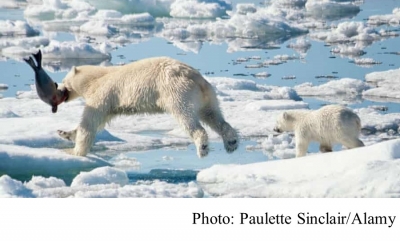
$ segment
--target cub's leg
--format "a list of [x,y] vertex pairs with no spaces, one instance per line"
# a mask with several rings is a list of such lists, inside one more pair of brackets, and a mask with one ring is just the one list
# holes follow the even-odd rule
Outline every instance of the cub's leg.
[[296,157],[301,157],[306,155],[308,149],[309,143],[309,141],[304,139],[298,132],[295,133],[296,149]]
[[212,107],[208,106],[203,108],[200,114],[201,121],[205,123],[217,133],[222,137],[224,144],[225,150],[229,153],[231,153],[237,149],[239,144],[239,140],[238,135],[235,129],[231,127],[229,123],[227,123],[223,117],[219,108],[217,107]]
[[364,146],[364,143],[360,140],[357,138],[348,138],[350,139],[345,139],[340,142],[340,143],[348,149],[357,148],[355,147],[360,147]]
[[332,146],[329,144],[325,144],[321,143],[319,148],[320,152],[324,153],[328,152],[332,152]]

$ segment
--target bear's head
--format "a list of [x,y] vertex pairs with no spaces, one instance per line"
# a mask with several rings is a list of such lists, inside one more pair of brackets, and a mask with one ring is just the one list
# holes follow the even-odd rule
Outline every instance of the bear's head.
[[279,133],[281,133],[287,131],[293,131],[294,129],[294,119],[289,112],[283,112],[283,113],[279,115],[275,126],[273,130]]

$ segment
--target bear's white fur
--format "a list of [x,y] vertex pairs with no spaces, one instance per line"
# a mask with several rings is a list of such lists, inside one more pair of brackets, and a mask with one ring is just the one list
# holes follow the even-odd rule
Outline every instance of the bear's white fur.
[[68,132],[59,130],[58,134],[62,137],[75,142],[75,148],[69,152],[74,155],[83,156],[87,154],[93,143],[97,131],[103,129],[106,123],[116,116],[121,114],[162,113],[166,112],[174,116],[195,143],[199,157],[204,157],[209,153],[207,133],[199,122],[201,121],[208,125],[222,137],[226,151],[230,153],[237,149],[239,141],[237,133],[225,120],[220,110],[214,89],[201,75],[197,70],[179,61],[166,57],[157,57],[140,60],[123,66],[102,67],[98,66],[85,66],[73,67],[64,79],[59,89],[67,89],[69,96],[67,102],[82,96],[86,102],[81,121],[77,129]]
[[296,144],[296,157],[305,156],[310,142],[315,141],[320,143],[320,152],[331,152],[333,144],[341,144],[349,149],[364,146],[363,142],[359,140],[359,136],[361,129],[361,122],[359,117],[354,112],[349,109],[339,105],[329,105],[323,107],[318,110],[298,110],[286,111],[279,116],[274,130],[278,132],[289,131],[294,131]]

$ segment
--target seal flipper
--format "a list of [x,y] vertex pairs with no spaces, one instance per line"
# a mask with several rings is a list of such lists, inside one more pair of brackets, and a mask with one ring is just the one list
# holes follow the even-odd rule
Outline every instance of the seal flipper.
[[57,105],[52,105],[52,113],[56,113],[57,111]]
[[39,69],[43,68],[42,67],[42,56],[40,48],[39,51],[35,54],[33,54],[34,57],[37,63],[38,70]]
[[38,68],[32,58],[32,57],[27,58],[29,59],[24,58],[23,60],[30,65],[35,72],[39,69]]

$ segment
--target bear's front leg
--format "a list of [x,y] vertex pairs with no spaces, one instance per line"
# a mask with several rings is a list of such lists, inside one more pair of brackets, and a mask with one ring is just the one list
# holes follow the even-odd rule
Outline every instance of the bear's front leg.
[[75,146],[73,151],[73,155],[81,156],[85,156],[89,151],[93,143],[98,129],[100,125],[104,124],[104,114],[96,108],[91,107],[87,105],[84,110],[81,122],[76,131]]

